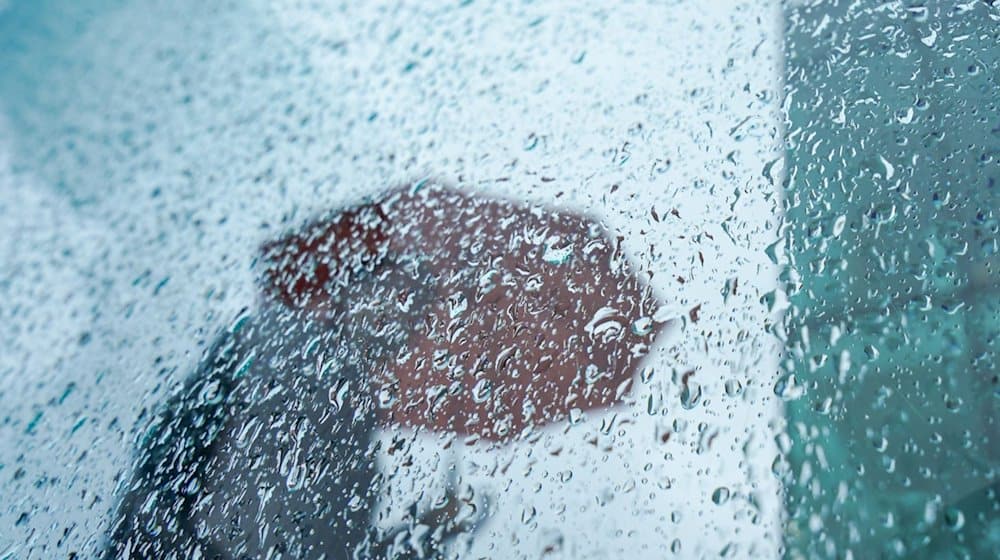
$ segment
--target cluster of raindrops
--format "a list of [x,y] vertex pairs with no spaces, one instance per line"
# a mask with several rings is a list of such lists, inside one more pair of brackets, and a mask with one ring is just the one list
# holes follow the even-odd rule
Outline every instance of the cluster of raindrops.
[[786,92],[787,145],[781,288],[789,303],[783,324],[788,343],[786,360],[773,392],[785,402],[787,423],[775,472],[785,483],[788,526],[785,539],[790,557],[992,558],[1000,546],[998,466],[1000,462],[1000,383],[997,374],[1000,329],[998,237],[1000,230],[1000,121],[1000,7],[994,2],[799,5],[788,9]]

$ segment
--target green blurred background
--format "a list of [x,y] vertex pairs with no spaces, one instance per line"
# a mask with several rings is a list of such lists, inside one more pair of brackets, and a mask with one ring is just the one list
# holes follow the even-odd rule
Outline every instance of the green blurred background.
[[1000,170],[1000,10],[988,2],[970,2],[820,2],[786,8],[786,223],[782,235],[788,254],[781,280],[791,303],[784,322],[788,341],[783,377],[775,391],[786,399],[787,436],[779,437],[789,463],[775,467],[784,478],[787,504],[787,558],[996,558],[1000,549],[1000,440],[997,354],[1000,347],[1000,278],[997,274]]

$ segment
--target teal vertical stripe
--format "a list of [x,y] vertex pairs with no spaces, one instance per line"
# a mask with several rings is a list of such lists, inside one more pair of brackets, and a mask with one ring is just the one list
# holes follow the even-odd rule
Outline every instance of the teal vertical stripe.
[[786,9],[787,162],[785,239],[789,264],[782,277],[792,305],[785,318],[789,338],[784,381],[793,376],[803,390],[787,395],[788,470],[783,473],[787,496],[786,556],[790,558],[988,558],[1000,550],[1000,387],[996,357],[1000,349],[1000,281],[997,245],[1000,214],[1000,8],[987,2],[836,2]]

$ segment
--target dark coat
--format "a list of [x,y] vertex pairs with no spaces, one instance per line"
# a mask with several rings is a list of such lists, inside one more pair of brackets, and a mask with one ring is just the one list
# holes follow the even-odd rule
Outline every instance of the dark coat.
[[[256,317],[242,321],[218,338],[195,373],[147,425],[136,464],[113,525],[106,558],[250,558],[267,557],[344,559],[353,558],[406,558],[417,552],[404,526],[380,535],[371,526],[372,511],[380,493],[373,436],[377,418],[370,380],[385,373],[387,359],[402,348],[417,313],[401,314],[395,306],[400,291],[416,295],[417,309],[426,298],[418,269],[383,264],[378,273],[371,269],[355,271],[354,280],[330,295],[335,304],[321,314],[271,301]],[[442,530],[432,532],[438,541],[466,528],[448,526],[440,511],[410,518],[411,526],[434,518]],[[436,556],[434,543],[417,543],[423,558]]]
[[343,328],[302,319],[292,312],[276,310],[221,335],[195,374],[150,423],[142,442],[140,455],[112,534],[107,556],[133,558],[195,557],[222,558],[268,557],[277,551],[290,558],[347,558],[370,537],[369,521],[376,493],[376,470],[372,436],[375,426],[373,406],[366,384],[365,363],[372,362],[374,347],[349,343]]

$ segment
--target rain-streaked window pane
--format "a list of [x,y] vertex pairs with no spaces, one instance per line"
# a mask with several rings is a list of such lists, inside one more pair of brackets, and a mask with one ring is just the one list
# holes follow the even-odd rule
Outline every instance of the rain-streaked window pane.
[[0,558],[499,558],[992,558],[1000,548],[1000,380],[998,376],[1000,197],[1000,8],[996,2],[847,1],[382,1],[0,0]]
[[792,6],[785,14],[786,103],[785,264],[781,285],[792,304],[784,317],[788,341],[782,386],[798,388],[785,396],[789,469],[784,476],[788,522],[786,539],[791,557],[988,558],[1000,552],[1000,382],[997,365],[1000,307],[997,254],[1000,201],[1000,13],[995,3],[900,2],[872,6],[844,4]]

